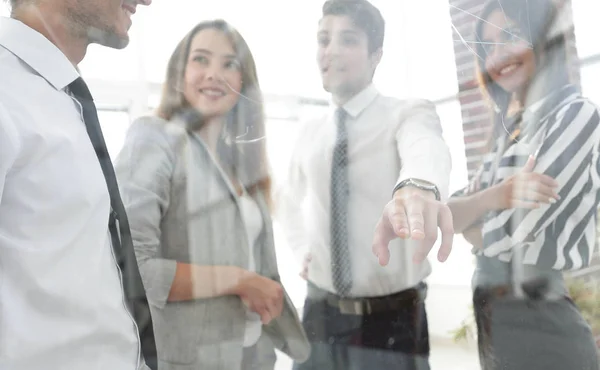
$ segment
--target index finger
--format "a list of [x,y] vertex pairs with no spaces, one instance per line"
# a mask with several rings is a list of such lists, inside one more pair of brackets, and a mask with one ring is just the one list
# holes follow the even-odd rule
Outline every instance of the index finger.
[[424,224],[424,217],[423,215],[426,199],[418,195],[414,195],[404,200],[404,205],[406,209],[406,214],[408,219],[409,231],[412,239],[416,240],[420,240],[424,239],[425,235]]

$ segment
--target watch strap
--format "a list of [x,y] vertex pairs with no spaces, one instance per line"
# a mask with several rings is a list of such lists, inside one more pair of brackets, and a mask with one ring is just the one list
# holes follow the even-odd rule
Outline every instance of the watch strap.
[[422,184],[420,180],[409,178],[398,183],[394,188],[392,194],[392,198],[396,191],[404,187],[409,186],[415,187],[422,190],[429,191],[433,192],[437,201],[441,201],[441,196],[437,186],[433,185],[434,184],[428,185]]

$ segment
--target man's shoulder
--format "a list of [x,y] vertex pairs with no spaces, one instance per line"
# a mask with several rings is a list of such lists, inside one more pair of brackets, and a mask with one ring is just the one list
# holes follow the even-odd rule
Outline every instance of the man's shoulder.
[[435,105],[434,103],[426,99],[409,97],[410,98],[401,98],[379,95],[375,102],[370,106],[369,115],[376,117],[386,126],[396,129],[400,129],[404,123],[413,119],[425,119],[435,121],[439,120]]
[[423,98],[415,97],[407,97],[399,98],[380,94],[375,103],[393,109],[401,109],[406,110],[417,109],[415,110],[424,109],[435,109],[435,104],[431,101],[427,99]]
[[0,46],[0,70],[2,73],[2,80],[8,80],[20,77],[26,75],[32,75],[34,74],[33,70],[26,65],[22,60],[10,51],[1,45]]
[[[0,132],[2,136],[0,145],[16,147],[20,136],[20,126],[19,118],[27,114],[27,105],[28,98],[27,91],[20,82],[24,78],[28,78],[26,70],[21,64],[18,58],[0,45],[0,76],[1,81],[0,86]],[[33,78],[32,74],[29,78]]]
[[0,74],[2,82],[0,84],[0,101],[14,109],[24,103],[30,104],[32,100],[39,96],[55,89],[29,66],[16,56],[0,45]]
[[[31,103],[31,95],[27,94],[29,89],[24,86],[29,86],[27,79],[34,79],[33,74],[26,71],[25,67],[19,63],[19,59],[2,47],[0,45],[0,74],[1,78],[0,89],[0,108],[3,112],[1,119],[4,122],[8,116],[15,117],[16,113],[25,109],[27,105],[26,101]],[[33,91],[29,91],[31,94]]]

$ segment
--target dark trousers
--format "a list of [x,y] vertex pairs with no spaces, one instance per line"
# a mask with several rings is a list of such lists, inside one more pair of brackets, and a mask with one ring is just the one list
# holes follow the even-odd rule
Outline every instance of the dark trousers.
[[568,298],[549,300],[534,300],[527,298],[516,298],[510,295],[499,296],[496,290],[479,287],[474,292],[474,305],[478,334],[479,356],[482,370],[599,370],[597,348],[590,328],[573,302]]
[[330,304],[326,298],[327,293],[309,283],[308,296],[305,303],[303,317],[303,325],[311,342],[311,356],[305,363],[293,365],[295,370],[357,370],[370,369],[429,370],[429,345],[427,319],[425,309],[424,300],[420,298],[409,301],[399,309],[362,315],[344,314],[336,307]]

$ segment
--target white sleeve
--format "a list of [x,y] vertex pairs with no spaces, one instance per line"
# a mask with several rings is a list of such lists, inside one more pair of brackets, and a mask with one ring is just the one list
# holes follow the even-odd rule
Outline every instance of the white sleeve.
[[10,116],[6,107],[0,102],[0,200],[1,202],[4,192],[5,184],[8,173],[12,167],[18,153],[20,145],[20,142],[17,130],[15,124]]
[[450,152],[442,134],[442,128],[434,104],[426,100],[415,100],[410,102],[406,110],[402,115],[396,135],[399,156],[401,161],[401,169],[397,183],[409,178],[414,178],[427,181],[437,186],[443,201],[447,200],[449,189],[449,179],[452,166]]

